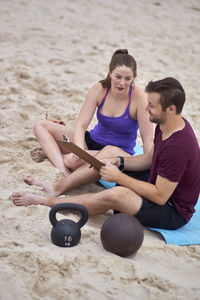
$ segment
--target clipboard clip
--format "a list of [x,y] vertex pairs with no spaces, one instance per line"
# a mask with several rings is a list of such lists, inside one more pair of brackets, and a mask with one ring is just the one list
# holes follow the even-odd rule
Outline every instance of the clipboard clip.
[[65,142],[69,142],[69,140],[67,136],[65,135],[63,135],[63,141]]

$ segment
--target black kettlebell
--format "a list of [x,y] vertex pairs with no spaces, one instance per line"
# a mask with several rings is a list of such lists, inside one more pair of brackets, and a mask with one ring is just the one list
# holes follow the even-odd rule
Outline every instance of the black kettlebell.
[[[58,246],[63,247],[71,247],[77,245],[79,242],[81,237],[81,233],[80,228],[87,222],[88,218],[88,213],[87,209],[83,206],[78,204],[68,203],[61,203],[63,204],[58,204],[52,207],[49,213],[49,217],[50,221],[53,226],[53,227],[51,231],[51,238],[53,243]],[[75,210],[81,212],[82,215],[80,219],[77,223],[71,220],[67,219],[63,219],[59,221],[56,218],[56,214],[58,211],[62,211],[63,210]]]

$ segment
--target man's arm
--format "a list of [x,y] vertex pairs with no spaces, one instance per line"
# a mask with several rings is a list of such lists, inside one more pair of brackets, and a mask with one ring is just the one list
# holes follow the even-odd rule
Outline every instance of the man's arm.
[[[160,205],[164,205],[168,200],[174,191],[178,183],[179,182],[174,182],[167,179],[158,175],[156,180],[155,185],[150,183],[138,180],[131,177],[121,172],[117,167],[119,167],[120,159],[116,158],[105,166],[102,167],[100,171],[101,179],[112,182],[116,182],[120,185],[128,188],[136,193],[141,196],[146,198],[151,201]],[[133,157],[124,157],[124,169],[132,171],[140,171],[149,169],[151,165],[153,152],[153,146],[151,151],[142,155],[137,156]]]
[[[152,145],[152,149],[147,153],[141,155],[133,156],[121,156],[123,157],[124,165],[123,170],[132,171],[140,171],[149,170],[151,165],[153,152],[153,147]],[[102,162],[107,165],[113,165],[119,167],[120,165],[120,156],[116,157],[110,158],[106,158],[102,159]],[[110,179],[110,181],[112,181],[114,182],[115,180]],[[112,174],[110,174],[110,177],[112,177]]]
[[116,182],[122,186],[126,187],[132,190],[139,195],[146,198],[151,201],[160,205],[164,205],[168,200],[174,191],[178,183],[179,182],[174,182],[170,181],[167,179],[158,175],[156,181],[155,185],[147,182],[140,181],[120,172],[120,174],[118,174]]
[[158,175],[156,180],[155,185],[150,183],[138,180],[131,177],[121,172],[115,165],[109,164],[105,166],[103,166],[100,170],[101,179],[112,182],[116,182],[120,185],[128,188],[136,193],[141,196],[146,198],[151,201],[160,205],[164,205],[168,200],[174,191],[178,183],[179,182],[173,182],[165,178]]
[[[152,146],[150,151],[141,155],[139,155],[131,157],[124,157],[124,170],[131,171],[141,171],[150,169],[152,161],[153,153],[154,146]],[[119,163],[119,158],[118,160],[118,165]]]

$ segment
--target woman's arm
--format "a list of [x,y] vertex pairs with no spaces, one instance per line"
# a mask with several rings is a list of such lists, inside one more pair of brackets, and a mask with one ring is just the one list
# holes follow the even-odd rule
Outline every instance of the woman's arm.
[[103,95],[104,90],[101,84],[97,83],[90,88],[87,94],[84,102],[82,106],[76,122],[74,136],[74,143],[80,147],[84,149],[85,147],[85,132],[87,129],[93,117],[97,107],[100,103],[98,102],[103,98],[102,94]]
[[143,149],[144,153],[148,152],[151,148],[153,143],[154,129],[154,125],[149,120],[149,114],[146,110],[147,104],[147,95],[142,89],[138,88],[137,88],[135,100],[136,100],[137,110],[136,115],[137,113],[137,119],[138,121],[140,134],[143,142]]

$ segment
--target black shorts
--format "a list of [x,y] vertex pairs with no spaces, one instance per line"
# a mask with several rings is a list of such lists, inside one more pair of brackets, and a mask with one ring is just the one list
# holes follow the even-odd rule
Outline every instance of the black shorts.
[[[91,137],[89,131],[86,131],[85,134],[85,142],[87,146],[88,150],[100,150],[104,148],[106,146],[95,142]],[[66,126],[66,123],[62,122],[64,121],[49,120],[50,121],[56,123],[60,125]]]
[[179,215],[176,210],[173,206],[169,200],[165,205],[159,205],[148,200],[143,197],[142,198],[142,205],[139,211],[135,216],[144,226],[166,229],[175,230],[185,225],[187,222],[184,218]]
[[[146,199],[147,198],[142,197],[142,205],[140,209],[136,215],[134,216],[145,226],[166,229],[175,230],[185,225],[187,222],[183,217],[178,214],[175,208],[172,203],[173,203],[173,199],[169,199],[167,203],[164,205],[159,205]],[[149,170],[142,172],[127,172],[129,171],[123,172],[130,176],[143,181],[147,181],[149,176]]]
[[98,143],[97,143],[93,140],[92,139],[89,132],[87,130],[85,133],[85,141],[88,148],[88,150],[100,150],[104,148],[105,146]]

